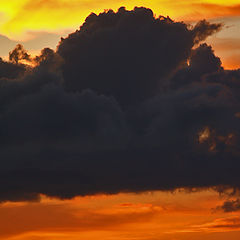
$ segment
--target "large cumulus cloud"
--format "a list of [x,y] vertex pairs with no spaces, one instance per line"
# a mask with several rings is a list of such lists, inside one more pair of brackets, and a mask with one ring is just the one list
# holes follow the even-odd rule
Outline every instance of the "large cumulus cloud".
[[151,10],[143,8],[136,8],[132,11],[127,11],[123,8],[120,8],[117,13],[110,11],[99,14],[101,15],[91,14],[79,30],[71,34],[66,38],[61,40],[58,49],[58,53],[64,58],[65,62],[63,66],[63,75],[67,79],[66,84],[67,89],[73,91],[89,88],[93,89],[99,93],[103,93],[109,96],[113,95],[121,105],[126,106],[137,103],[158,93],[160,89],[165,86],[166,78],[174,72],[180,65],[184,64],[189,56],[194,43],[204,39],[209,35],[221,28],[221,25],[211,24],[205,21],[201,21],[192,29],[187,28],[187,25],[181,22],[175,22],[168,18],[163,17],[155,18]]
[[[1,164],[0,185],[0,201],[35,200],[41,194],[63,198],[68,198],[80,195],[103,193],[115,193],[123,191],[170,190],[182,187],[188,188],[205,187],[228,187],[239,188],[239,149],[240,112],[239,105],[239,71],[225,71],[211,47],[201,42],[208,36],[219,30],[222,26],[202,21],[193,27],[164,17],[155,18],[150,9],[136,8],[130,12],[121,7],[118,12],[108,11],[97,15],[92,13],[78,31],[61,40],[56,52],[48,48],[42,50],[41,55],[33,58],[21,47],[17,46],[10,55],[14,61],[0,64],[0,72],[6,71],[9,66],[23,69],[14,76],[10,70],[8,75],[4,74],[0,80],[0,154]],[[21,64],[21,60],[27,60],[36,66],[31,68]]]

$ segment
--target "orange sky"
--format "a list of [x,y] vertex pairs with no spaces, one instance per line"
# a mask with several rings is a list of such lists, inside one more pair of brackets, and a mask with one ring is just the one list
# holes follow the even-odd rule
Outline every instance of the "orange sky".
[[37,0],[33,1],[29,0],[24,0],[20,1],[14,0],[9,1],[3,0],[1,3],[1,18],[0,31],[4,34],[9,36],[16,37],[21,35],[27,39],[26,32],[34,30],[41,31],[60,31],[67,28],[74,28],[78,27],[80,23],[84,21],[85,17],[92,11],[99,12],[109,8],[116,10],[121,6],[125,6],[129,9],[131,9],[135,6],[143,6],[150,7],[158,15],[168,15],[177,20],[194,20],[204,18],[209,18],[227,16],[238,16],[240,12],[240,5],[238,0],[231,0],[227,1],[217,0],[206,0],[202,1],[198,0],[181,0],[177,1],[155,0],[150,1],[144,0],[104,0],[100,1],[86,0]]
[[205,239],[208,240],[213,239],[224,240],[228,239],[235,240],[239,239],[240,235],[240,216],[237,212],[233,213],[224,213],[213,209],[220,205],[226,198],[220,197],[216,192],[204,190],[206,191],[195,193],[187,193],[183,191],[173,193],[151,192],[139,194],[121,194],[109,196],[105,196],[79,197],[72,200],[66,200],[64,201],[43,197],[40,203],[6,203],[0,205],[0,239],[11,240],[59,240],[66,239],[70,240],[85,239],[100,239],[119,240],[123,239],[162,240],[184,240],[188,239],[195,240]]

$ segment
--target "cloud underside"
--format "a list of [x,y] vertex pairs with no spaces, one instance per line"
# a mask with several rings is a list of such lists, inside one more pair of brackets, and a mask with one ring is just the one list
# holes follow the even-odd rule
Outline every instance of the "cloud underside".
[[[91,13],[80,29],[61,40],[56,52],[47,48],[42,50],[41,54],[33,59],[19,44],[10,54],[10,62],[0,61],[0,156],[1,161],[0,178],[0,201],[38,200],[39,193],[61,198],[71,198],[75,196],[102,193],[135,192],[157,190],[171,190],[183,187],[187,188],[216,187],[220,190],[226,187],[238,189],[240,177],[239,172],[239,128],[240,124],[239,93],[240,70],[225,71],[221,65],[221,60],[216,57],[212,48],[203,42],[206,38],[221,29],[221,24],[211,24],[203,20],[193,26],[188,26],[181,22],[175,22],[166,17],[155,18],[151,10],[144,8],[136,8],[130,12],[121,7],[117,12],[109,11],[97,15]],[[31,62],[31,66],[22,64],[22,60]]]

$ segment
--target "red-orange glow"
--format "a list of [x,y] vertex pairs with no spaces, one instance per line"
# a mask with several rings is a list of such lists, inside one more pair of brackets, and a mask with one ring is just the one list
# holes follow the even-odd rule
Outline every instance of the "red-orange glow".
[[[107,196],[103,195],[99,196],[83,197],[63,201],[55,199],[50,199],[42,196],[41,201],[37,203],[6,203],[0,205],[0,224],[2,228],[0,234],[0,239],[13,240],[44,240],[49,239],[54,240],[71,239],[69,240],[88,239],[94,239],[98,238],[105,239],[184,239],[198,239],[203,234],[207,235],[213,233],[239,231],[238,222],[240,218],[238,214],[226,213],[219,211],[213,211],[213,209],[222,204],[224,199],[219,198],[218,194],[210,190],[206,190],[201,192],[189,193],[185,191],[178,191],[174,193],[164,192],[158,192],[138,194],[122,194]],[[196,236],[191,236],[192,232]],[[233,228],[231,224],[235,224]]]

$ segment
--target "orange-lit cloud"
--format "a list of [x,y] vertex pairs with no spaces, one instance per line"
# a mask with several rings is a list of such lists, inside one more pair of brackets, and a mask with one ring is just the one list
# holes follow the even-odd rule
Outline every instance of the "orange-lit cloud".
[[161,192],[156,192],[140,194],[122,194],[107,196],[103,195],[87,197],[79,197],[72,200],[67,200],[63,201],[54,199],[50,199],[43,196],[41,202],[35,203],[7,203],[0,205],[0,224],[1,226],[0,239],[13,240],[30,240],[35,239],[42,240],[49,239],[58,240],[67,239],[76,240],[80,238],[95,239],[97,238],[108,239],[173,239],[177,236],[180,240],[184,235],[187,240],[193,231],[197,234],[193,239],[197,239],[201,234],[206,233],[238,230],[239,217],[230,215],[226,213],[212,212],[212,208],[223,202],[215,192],[211,191],[206,191],[189,194],[183,191],[176,191],[175,193]]
[[190,231],[197,232],[206,232],[204,231],[211,232],[221,232],[236,231],[236,230],[240,231],[240,217],[238,216],[233,216],[229,217],[223,218],[218,218],[211,222],[206,223],[199,225],[192,226],[192,230],[190,229],[185,231],[188,232],[186,231],[192,232]]

